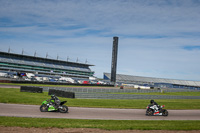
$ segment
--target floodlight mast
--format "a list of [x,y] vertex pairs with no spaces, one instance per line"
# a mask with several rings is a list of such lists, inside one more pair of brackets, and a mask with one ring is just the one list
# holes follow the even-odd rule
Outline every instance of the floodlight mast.
[[111,83],[115,85],[116,81],[116,76],[117,64],[117,60],[118,46],[118,37],[113,37],[113,43],[112,56],[111,71]]

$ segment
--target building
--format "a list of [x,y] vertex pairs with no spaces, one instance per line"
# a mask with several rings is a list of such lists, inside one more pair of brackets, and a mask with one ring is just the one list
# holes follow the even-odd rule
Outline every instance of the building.
[[[200,81],[196,81],[182,80],[169,79],[159,78],[148,77],[136,76],[127,75],[117,74],[116,79],[117,82],[120,83],[126,83],[130,84],[146,86],[162,88],[176,88],[189,89],[200,90]],[[111,74],[109,73],[104,73],[104,80],[110,80]]]
[[60,60],[45,58],[32,56],[19,54],[3,52],[0,52],[0,72],[16,74],[25,73],[32,73],[37,75],[38,76],[42,75],[45,76],[62,76],[80,78],[86,78],[93,77],[94,73],[89,67],[95,65],[86,64],[82,63],[72,62]]

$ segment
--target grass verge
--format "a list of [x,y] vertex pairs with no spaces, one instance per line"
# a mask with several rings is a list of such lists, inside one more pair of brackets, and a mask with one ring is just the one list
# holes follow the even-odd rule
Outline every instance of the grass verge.
[[[145,109],[148,104],[150,99],[130,99],[126,100],[116,99],[75,99],[63,98],[59,97],[61,101],[68,100],[67,105],[73,107],[88,107],[107,108],[124,108],[141,109]],[[0,88],[0,102],[3,103],[9,103],[22,104],[39,105],[45,100],[51,98],[49,97],[47,92],[41,93],[20,92],[20,89],[10,88]],[[168,109],[200,109],[200,99],[157,99],[156,102],[161,105],[166,105],[167,110]]]
[[[168,92],[162,91],[164,92],[155,92],[145,93],[141,92],[135,93],[123,93],[125,92],[115,93],[108,92],[106,93],[113,94],[133,94],[138,95],[136,94],[141,95],[169,95],[184,96],[200,96],[200,92]],[[85,86],[69,85],[56,85],[40,84],[27,84],[11,83],[0,83],[0,85],[10,85],[25,86],[38,86],[53,87],[76,87],[87,88],[91,88],[100,87],[98,86]],[[103,86],[100,88],[109,88],[107,87],[103,87]],[[108,87],[111,88],[113,87]]]
[[62,119],[42,118],[32,118],[12,117],[2,117],[1,115],[0,120],[0,126],[13,127],[24,127],[28,128],[32,127],[41,128],[54,128],[52,127],[59,128],[96,128],[108,130],[200,130],[200,121],[195,120],[195,121],[188,120],[182,121],[171,121],[165,120],[167,121],[159,120],[154,121],[144,120],[90,120],[70,119]]

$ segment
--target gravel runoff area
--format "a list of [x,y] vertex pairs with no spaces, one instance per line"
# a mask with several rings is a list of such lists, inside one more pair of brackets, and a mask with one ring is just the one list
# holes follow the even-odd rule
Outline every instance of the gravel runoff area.
[[83,128],[62,128],[64,129],[56,128],[32,128],[14,127],[1,127],[0,125],[0,132],[3,133],[134,133],[154,133],[152,132],[161,133],[199,133],[200,131],[200,130],[184,131],[164,130],[103,130],[99,129]]

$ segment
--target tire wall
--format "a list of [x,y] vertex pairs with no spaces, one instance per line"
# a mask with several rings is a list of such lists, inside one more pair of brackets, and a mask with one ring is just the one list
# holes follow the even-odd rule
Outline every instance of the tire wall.
[[21,86],[20,88],[20,92],[28,92],[39,93],[43,93],[43,88],[38,87],[26,86]]
[[59,97],[71,98],[75,98],[75,93],[73,92],[68,92],[60,90],[50,89],[49,90],[48,95],[52,95],[53,94]]

